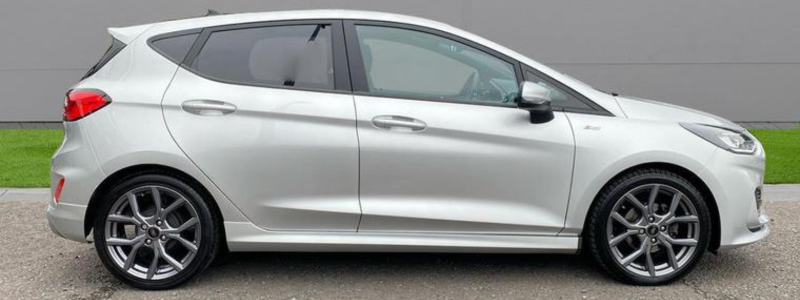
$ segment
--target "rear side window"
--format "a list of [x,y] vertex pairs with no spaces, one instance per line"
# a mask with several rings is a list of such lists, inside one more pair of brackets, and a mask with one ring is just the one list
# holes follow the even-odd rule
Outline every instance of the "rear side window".
[[115,56],[126,46],[124,43],[116,39],[114,39],[111,46],[107,50],[98,62],[88,70],[88,72],[80,79],[82,80],[87,78],[93,75],[99,70]]
[[334,89],[334,76],[332,46],[332,31],[329,25],[286,25],[217,31],[210,34],[204,45],[191,64],[191,68],[202,75],[218,80],[232,83],[265,86],[278,86],[321,89]]
[[193,34],[189,34],[164,38],[158,39],[151,41],[151,47],[164,56],[177,64],[180,64],[188,53],[200,33],[195,33]]

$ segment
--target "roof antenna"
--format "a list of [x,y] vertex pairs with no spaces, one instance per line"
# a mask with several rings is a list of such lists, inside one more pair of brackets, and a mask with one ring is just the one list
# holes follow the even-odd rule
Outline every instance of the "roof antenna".
[[224,14],[212,9],[208,9],[207,11],[208,11],[206,15],[204,16],[211,16],[222,15]]

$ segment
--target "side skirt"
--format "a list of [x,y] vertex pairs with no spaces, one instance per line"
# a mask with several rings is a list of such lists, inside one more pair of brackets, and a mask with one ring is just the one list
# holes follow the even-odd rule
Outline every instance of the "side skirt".
[[506,235],[444,234],[338,232],[306,232],[268,231],[246,222],[225,222],[225,228],[229,250],[235,252],[258,252],[279,251],[302,252],[448,252],[487,253],[550,253],[575,254],[579,247],[579,237],[573,237]]

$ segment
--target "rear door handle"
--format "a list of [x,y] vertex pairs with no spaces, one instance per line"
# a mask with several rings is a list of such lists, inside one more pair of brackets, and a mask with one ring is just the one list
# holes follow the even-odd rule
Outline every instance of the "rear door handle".
[[232,104],[220,101],[212,100],[191,100],[189,101],[183,102],[181,106],[184,111],[194,114],[204,116],[220,116],[230,114],[236,111],[237,107]]
[[378,116],[372,119],[373,125],[379,128],[388,130],[405,131],[420,131],[425,129],[427,125],[422,121],[411,118],[400,116]]

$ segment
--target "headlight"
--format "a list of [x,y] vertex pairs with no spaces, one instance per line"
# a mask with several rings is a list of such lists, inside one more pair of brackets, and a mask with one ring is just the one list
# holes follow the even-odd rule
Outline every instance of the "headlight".
[[691,132],[719,147],[734,153],[741,154],[751,154],[755,153],[757,144],[754,139],[745,131],[740,132],[729,129],[707,125],[688,123],[681,123],[680,125]]

